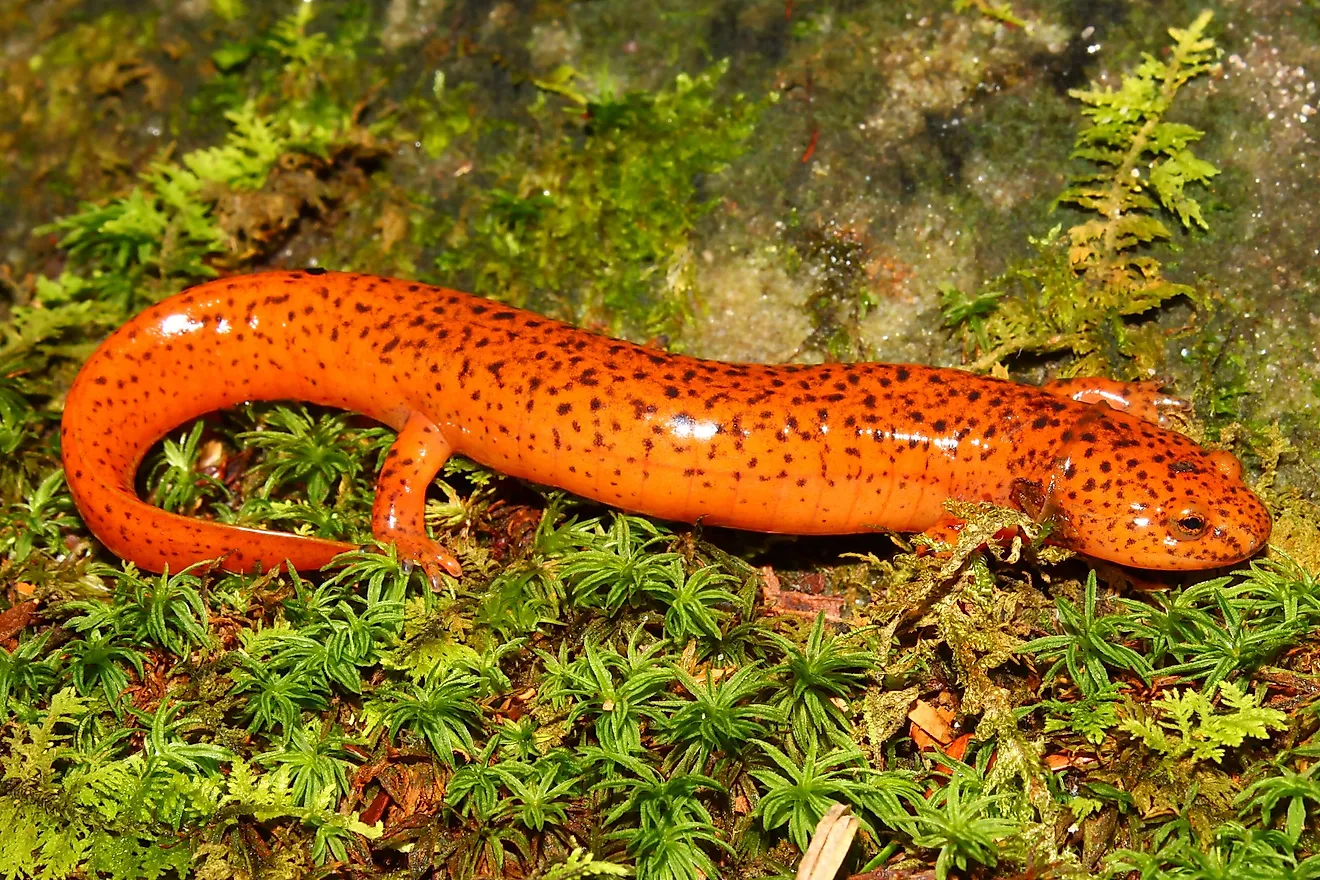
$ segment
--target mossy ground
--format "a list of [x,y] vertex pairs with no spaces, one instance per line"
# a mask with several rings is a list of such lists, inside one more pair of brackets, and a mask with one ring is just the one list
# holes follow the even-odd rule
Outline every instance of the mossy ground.
[[[830,802],[848,803],[863,825],[846,870],[872,877],[1316,877],[1316,626],[1320,624],[1320,364],[1319,151],[1320,8],[1269,1],[1215,5],[1208,48],[1166,107],[1135,101],[1171,145],[1166,154],[1133,153],[1141,170],[1171,162],[1146,190],[1115,176],[1133,132],[1115,128],[1115,162],[1068,158],[1086,124],[1073,89],[1122,86],[1149,53],[1172,70],[1183,64],[1166,29],[1188,27],[1197,12],[1179,3],[1011,3],[1011,25],[997,4],[821,2],[496,3],[396,0],[264,4],[242,0],[153,4],[0,0],[4,98],[0,107],[0,676],[0,871],[7,876],[594,876],[629,866],[644,878],[788,876]],[[56,442],[62,395],[90,347],[137,308],[212,274],[306,264],[439,281],[700,355],[763,360],[880,359],[1006,367],[1016,379],[1087,370],[1133,379],[1158,373],[1198,406],[1191,432],[1238,452],[1278,520],[1270,560],[1210,581],[1099,570],[1034,547],[980,552],[971,538],[1016,522],[1009,511],[974,511],[971,537],[948,558],[919,557],[900,539],[794,540],[666,528],[453,463],[436,490],[431,522],[465,561],[466,578],[434,594],[386,553],[365,552],[317,577],[145,576],[107,557],[81,525],[60,479]],[[374,471],[389,436],[345,414],[254,405],[180,429],[144,467],[140,488],[161,506],[227,520],[366,541]],[[1141,226],[1133,245],[1105,249],[1077,230],[1100,220],[1070,185],[1089,171]],[[1190,198],[1205,223],[1179,222]]]

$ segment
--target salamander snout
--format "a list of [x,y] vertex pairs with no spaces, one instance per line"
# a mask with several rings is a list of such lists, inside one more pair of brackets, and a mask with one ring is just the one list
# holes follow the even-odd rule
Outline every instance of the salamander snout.
[[1071,448],[1055,484],[1050,503],[1060,524],[1064,543],[1084,554],[1133,567],[1170,570],[1200,570],[1230,565],[1249,559],[1265,545],[1271,530],[1271,516],[1263,503],[1244,483],[1238,461],[1228,452],[1206,450],[1180,434],[1144,427],[1141,446],[1122,441],[1114,448],[1092,447],[1088,455]]
[[1144,567],[1196,569],[1229,565],[1251,557],[1266,543],[1271,530],[1271,518],[1263,503],[1245,487],[1228,501],[1215,504],[1188,499],[1184,501],[1176,499],[1155,508],[1151,517],[1134,516],[1132,524],[1135,530],[1149,529],[1152,541],[1157,542],[1161,549],[1175,554],[1184,564],[1176,565],[1169,561],[1157,559]]

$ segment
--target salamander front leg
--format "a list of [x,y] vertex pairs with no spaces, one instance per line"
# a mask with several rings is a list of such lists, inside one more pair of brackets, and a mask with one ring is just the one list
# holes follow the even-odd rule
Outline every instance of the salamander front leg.
[[[957,544],[960,534],[965,526],[965,522],[950,515],[944,515],[921,533],[937,545],[933,546],[925,546],[919,550],[921,555],[932,554],[943,556],[949,555]],[[939,545],[945,545],[945,550],[936,549]]]
[[1163,383],[1155,380],[1124,382],[1101,377],[1079,377],[1047,381],[1041,386],[1043,390],[1084,403],[1102,403],[1164,428],[1170,428],[1175,425],[1169,415],[1175,412],[1187,412],[1191,405],[1185,400],[1165,394],[1162,390]]
[[412,413],[388,452],[378,480],[373,510],[373,534],[379,541],[396,544],[401,557],[422,567],[430,577],[433,587],[439,587],[441,570],[455,577],[461,576],[461,566],[453,555],[427,535],[424,516],[426,490],[453,451],[437,426],[418,413]]

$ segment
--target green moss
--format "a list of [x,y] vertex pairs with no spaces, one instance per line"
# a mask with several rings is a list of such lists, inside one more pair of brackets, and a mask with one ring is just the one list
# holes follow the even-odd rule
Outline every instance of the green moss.
[[975,298],[949,289],[945,301],[945,323],[964,327],[964,347],[980,353],[973,366],[982,369],[1014,354],[1073,354],[1065,372],[1071,375],[1104,374],[1151,375],[1164,355],[1159,340],[1127,319],[1148,314],[1175,297],[1202,298],[1193,287],[1167,280],[1160,262],[1149,253],[1154,244],[1172,237],[1159,212],[1175,217],[1185,229],[1207,228],[1200,205],[1187,189],[1206,184],[1218,170],[1193,154],[1189,146],[1204,134],[1190,126],[1165,119],[1180,88],[1207,72],[1219,51],[1205,33],[1211,15],[1205,12],[1186,29],[1170,28],[1174,41],[1168,62],[1147,54],[1135,72],[1125,75],[1118,90],[1098,87],[1070,91],[1082,103],[1090,124],[1078,134],[1072,157],[1093,166],[1062,192],[1056,201],[1100,215],[1070,227],[1062,240],[1057,227],[1033,243],[1039,254],[990,281]]
[[52,174],[60,189],[83,187],[93,181],[103,183],[130,161],[125,146],[97,140],[92,133],[118,128],[123,122],[116,95],[132,87],[146,88],[150,105],[160,104],[168,84],[161,69],[144,58],[157,39],[157,24],[152,16],[112,11],[55,32],[22,65],[16,64],[8,70],[11,90],[0,106],[0,147],[13,148],[17,160],[0,164],[0,184],[21,188],[26,182],[9,175]]
[[1023,19],[1014,14],[1012,4],[1006,2],[1002,3],[994,3],[989,0],[954,0],[953,7],[956,11],[974,10],[989,19],[1016,27],[1025,27],[1028,23]]
[[867,248],[852,231],[833,228],[828,229],[792,224],[793,246],[784,253],[795,273],[810,279],[813,290],[803,305],[811,320],[811,331],[799,350],[815,351],[834,361],[867,360],[870,352],[861,337],[861,323],[875,304],[866,276]]
[[[271,98],[277,92],[282,100],[263,113],[256,98],[238,101],[237,79],[218,78],[234,104],[223,113],[230,127],[222,145],[194,150],[173,161],[154,161],[130,193],[101,204],[84,204],[79,212],[38,229],[36,233],[56,233],[69,261],[57,282],[43,281],[37,288],[38,299],[51,305],[70,300],[97,300],[127,313],[185,285],[215,275],[216,256],[227,252],[238,258],[250,258],[262,248],[262,238],[278,233],[259,201],[241,203],[221,213],[217,204],[230,193],[262,190],[281,159],[291,168],[293,155],[324,162],[370,135],[370,130],[357,128],[350,108],[333,90],[345,80],[343,60],[352,57],[362,39],[361,26],[348,28],[335,40],[310,29],[315,13],[313,4],[299,4],[294,13],[275,22],[268,34],[254,41],[260,63],[252,63],[253,75]],[[314,203],[325,194],[303,184],[295,199]],[[288,225],[297,218],[284,203],[277,221]]]
[[721,63],[694,77],[679,75],[671,85],[655,93],[634,92],[590,98],[578,92],[578,74],[566,68],[537,83],[541,93],[529,109],[528,126],[517,134],[524,146],[495,158],[490,187],[471,198],[444,239],[444,250],[435,264],[448,283],[465,282],[475,291],[514,304],[558,311],[583,323],[606,323],[614,329],[652,335],[676,333],[691,314],[695,301],[691,236],[699,218],[715,207],[698,189],[699,178],[716,173],[744,150],[761,105],[737,95],[723,98],[716,89],[727,67]]

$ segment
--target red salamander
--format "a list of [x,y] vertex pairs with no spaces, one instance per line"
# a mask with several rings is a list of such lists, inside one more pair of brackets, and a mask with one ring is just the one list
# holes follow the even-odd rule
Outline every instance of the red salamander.
[[351,544],[245,528],[174,515],[146,504],[134,492],[135,473],[151,444],[188,419],[251,400],[299,400],[364,413],[399,432],[378,480],[372,532],[431,573],[459,573],[458,563],[424,530],[424,493],[447,457],[456,451],[503,473],[558,487],[618,508],[673,520],[798,535],[860,533],[879,528],[947,536],[958,526],[943,506],[948,498],[1015,506],[1052,525],[1052,540],[1088,556],[1131,566],[1173,570],[1213,568],[1245,560],[1264,545],[1272,523],[1263,504],[1242,481],[1238,461],[1226,452],[1210,451],[1157,423],[1162,399],[1154,388],[1097,380],[1070,380],[1041,388],[946,369],[879,363],[780,366],[725,363],[657,352],[452,290],[366,275],[291,271],[227,278],[194,287],[149,308],[111,335],[88,360],[68,394],[62,425],[62,448],[68,486],[89,528],[112,552],[153,572],[219,557],[230,571],[290,563],[301,569],[319,569]]

